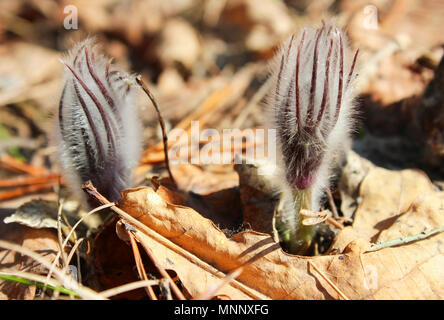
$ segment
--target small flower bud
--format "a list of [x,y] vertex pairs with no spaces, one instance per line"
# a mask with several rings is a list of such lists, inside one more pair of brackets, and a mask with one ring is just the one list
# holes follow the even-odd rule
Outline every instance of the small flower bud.
[[353,83],[356,75],[354,71],[358,51],[353,54],[347,45],[347,38],[337,26],[323,24],[319,29],[304,28],[298,36],[292,35],[276,56],[276,63],[273,73],[275,84],[274,90],[269,98],[272,106],[272,127],[277,130],[278,143],[280,151],[280,159],[286,181],[293,188],[301,190],[309,188],[319,189],[326,186],[328,182],[329,167],[335,153],[341,148],[341,144],[347,139],[351,126],[354,110],[353,103]]
[[58,125],[56,129],[56,136],[59,146],[58,152],[62,168],[70,186],[75,191],[79,190],[82,183],[91,180],[97,190],[111,201],[117,201],[120,197],[120,191],[129,186],[132,170],[139,160],[141,141],[141,125],[134,106],[135,84],[134,79],[124,72],[117,69],[103,56],[98,54],[96,47],[92,40],[88,39],[74,47],[62,62],[66,66],[64,84],[58,112]]
[[339,28],[323,23],[319,29],[305,28],[297,35],[292,35],[286,42],[276,56],[272,74],[274,87],[268,98],[271,106],[270,127],[276,129],[277,137],[277,181],[280,187],[281,199],[280,210],[276,217],[276,227],[279,231],[283,245],[292,253],[306,253],[312,242],[315,232],[315,226],[305,224],[299,212],[318,211],[320,207],[320,199],[324,190],[328,185],[330,170],[338,153],[348,145],[350,131],[355,111],[353,104],[354,93],[355,67],[358,51],[353,54],[348,46],[346,37]]

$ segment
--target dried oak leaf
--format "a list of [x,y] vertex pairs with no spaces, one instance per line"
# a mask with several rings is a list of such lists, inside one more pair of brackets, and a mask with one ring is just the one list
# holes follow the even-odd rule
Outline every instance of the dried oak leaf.
[[341,196],[347,205],[342,204],[341,208],[350,218],[354,213],[354,219],[352,227],[347,227],[338,234],[331,247],[338,251],[342,251],[350,242],[358,238],[363,238],[370,242],[374,243],[379,240],[380,234],[393,225],[411,207],[415,200],[425,194],[434,193],[435,188],[425,173],[419,170],[409,169],[397,171],[374,166],[372,163],[358,156],[355,152],[350,152],[347,158],[348,162],[343,171],[339,185]]
[[398,171],[392,171],[377,167],[369,171],[360,188],[360,196],[362,201],[358,207],[353,224],[353,228],[360,233],[361,236],[374,241],[380,231],[387,228],[402,214],[408,209],[416,198],[425,193],[434,192],[434,187],[426,175],[417,170],[410,169]]
[[[381,260],[373,269],[378,270],[377,277],[377,287],[367,298],[384,299],[388,298],[417,299],[444,299],[444,271],[442,267],[444,260],[443,248],[444,234],[441,233],[426,240],[417,241],[410,244],[385,249],[380,251],[383,256]],[[381,232],[377,240],[382,242],[402,237],[412,236],[425,231],[429,231],[444,226],[444,192],[430,192],[422,195],[413,202],[408,210],[403,214],[388,228]],[[402,274],[402,276],[389,282],[385,280],[395,274]]]
[[[0,239],[9,242],[20,245],[39,254],[52,263],[59,249],[56,231],[45,228],[41,229],[34,229],[15,223],[9,224],[5,224],[2,220],[0,215]],[[47,270],[45,267],[31,258],[6,249],[0,248],[0,270],[5,271],[18,271],[42,274],[46,274]],[[36,292],[36,287],[16,283],[3,280],[0,280],[0,300],[7,299],[34,299]]]
[[[367,238],[356,239],[346,246],[342,254],[326,256],[304,257],[287,254],[280,247],[269,235],[251,231],[245,231],[228,238],[210,221],[191,208],[172,204],[167,202],[150,187],[124,191],[119,207],[144,224],[143,232],[136,232],[139,241],[150,248],[163,267],[174,270],[190,293],[195,296],[205,291],[211,285],[216,284],[215,280],[243,265],[243,273],[235,280],[220,291],[236,300],[241,297],[283,299],[335,299],[347,297],[353,299],[383,299],[433,298],[442,297],[444,293],[443,278],[430,273],[425,276],[421,268],[431,269],[433,264],[443,259],[436,244],[444,240],[444,234],[439,234],[419,242],[404,245],[400,247],[383,249],[375,252],[365,252],[370,245]],[[400,207],[409,208],[408,201],[402,199]],[[400,180],[411,181],[409,177],[410,173],[406,173]],[[412,290],[419,283],[421,288]],[[416,192],[407,190],[408,195]],[[443,220],[436,224],[444,224]]]

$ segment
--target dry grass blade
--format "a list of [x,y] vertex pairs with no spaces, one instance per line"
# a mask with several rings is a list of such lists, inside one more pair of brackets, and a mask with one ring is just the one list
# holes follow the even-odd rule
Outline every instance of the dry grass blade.
[[[48,272],[47,279],[48,280],[50,279],[52,274],[56,267],[56,264],[61,255],[61,251],[63,251],[68,242],[75,230],[82,221],[89,216],[101,210],[112,206],[112,203],[108,203],[110,204],[103,205],[92,210],[86,214],[80,219],[76,223],[71,229],[70,231],[61,245],[61,250],[58,252],[54,261],[50,267]],[[66,271],[67,265],[66,263],[63,269],[65,271]]]
[[[73,246],[68,256],[67,257],[66,264],[63,269],[63,270],[65,273],[68,266],[69,266],[70,262],[71,261],[74,254],[77,250],[79,245],[86,239],[82,238],[78,240],[77,240]],[[79,273],[80,275],[80,272]]]
[[73,290],[64,288],[62,283],[54,279],[50,279],[49,283],[44,276],[32,273],[20,271],[12,270],[1,270],[0,275],[8,276],[12,276],[32,281],[39,284],[44,284],[43,287],[50,286],[51,286],[54,291],[62,290],[66,290],[67,293],[74,293]]
[[327,186],[326,191],[328,198],[329,205],[335,219],[339,219],[340,218],[335,204],[334,201],[332,193],[329,187],[328,188]]
[[167,300],[173,300],[171,289],[168,279],[162,278],[159,282],[159,288],[161,293],[161,297],[163,297]]
[[[23,254],[30,257],[44,266],[49,270],[52,266],[48,261],[38,254],[28,249],[12,243],[6,241],[0,240],[0,247]],[[100,295],[89,288],[85,287],[80,284],[76,283],[74,288],[69,288],[76,292],[79,296],[85,299],[100,300],[105,299]],[[54,268],[53,272],[61,283],[68,284],[72,284],[72,278],[64,274],[60,269]],[[68,287],[67,285],[64,286]]]
[[61,286],[60,282],[55,279],[52,278],[47,281],[46,277],[45,277],[41,275],[27,272],[14,270],[5,269],[0,271],[0,274],[7,275],[11,275],[34,281],[44,283],[46,280],[48,285],[55,286]]
[[108,298],[129,291],[137,289],[148,286],[159,285],[159,280],[140,280],[142,281],[138,281],[130,283],[110,289],[102,291],[99,293],[101,297]]
[[[259,128],[251,128],[252,132],[255,138],[254,141],[244,141],[243,140],[241,144],[233,143],[224,136],[220,136],[218,140],[212,140],[211,143],[215,145],[219,145],[219,151],[216,151],[214,147],[212,151],[220,152],[221,156],[224,152],[236,153],[240,153],[248,149],[252,148],[256,148],[264,144],[264,141],[257,139],[256,130]],[[165,156],[163,151],[161,152],[154,149],[150,149],[144,157],[143,162],[146,166],[146,164],[152,164],[159,163],[165,161]],[[242,138],[245,132],[235,132],[228,138],[231,139]],[[178,149],[186,147],[188,144],[188,140],[183,142],[174,144]],[[187,155],[180,158],[174,158],[174,160],[191,160],[191,154],[187,154]],[[198,141],[199,147],[210,142],[207,141]],[[137,169],[141,171],[139,172],[144,172],[144,170]],[[139,168],[143,168],[143,165],[139,167]],[[199,153],[201,150],[199,148]]]
[[64,251],[62,230],[61,227],[61,219],[63,207],[63,202],[64,204],[63,198],[60,202],[57,215],[57,231],[59,246],[60,250],[59,251],[61,255],[63,263],[64,268],[65,267],[68,265],[67,260],[66,252]]

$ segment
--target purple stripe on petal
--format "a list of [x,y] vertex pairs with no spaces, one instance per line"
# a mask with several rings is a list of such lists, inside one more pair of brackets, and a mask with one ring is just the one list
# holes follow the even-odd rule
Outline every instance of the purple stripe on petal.
[[113,132],[111,128],[111,124],[110,124],[103,108],[100,103],[95,96],[73,69],[67,64],[65,62],[65,64],[77,80],[81,85],[83,89],[84,89],[95,104],[102,118],[103,123],[104,123],[108,140],[109,146],[109,151],[113,154],[115,154],[115,142],[113,136]]
[[325,78],[323,96],[320,108],[319,114],[318,114],[316,126],[318,126],[321,120],[324,113],[325,107],[327,102],[329,86],[329,79],[330,59],[333,45],[333,41],[331,38],[328,54],[327,53],[326,65]]
[[86,46],[84,50],[85,52],[85,56],[88,70],[92,78],[93,78],[100,90],[105,99],[113,110],[115,110],[115,105],[114,101],[111,97],[107,90],[98,77],[91,63],[88,53],[88,49]]
[[317,75],[318,50],[318,49],[320,38],[324,30],[325,26],[325,24],[318,32],[314,49],[313,65],[312,74],[312,75],[309,104],[307,114],[306,123],[310,126],[313,120],[314,105],[316,93]]
[[[89,168],[89,174],[93,174],[92,175],[96,174],[98,170],[97,165],[98,161],[95,158],[95,154],[91,145],[89,142],[89,138],[90,138],[86,131],[86,129],[82,127],[81,129],[80,127],[82,137],[83,139],[84,148],[87,155],[87,159]],[[87,177],[85,180],[89,179],[91,177]],[[100,162],[99,160],[99,164],[100,166]]]
[[343,35],[339,34],[340,43],[339,68],[339,75],[338,94],[336,108],[335,114],[334,117],[331,128],[333,128],[338,120],[339,114],[341,107],[342,101],[343,81],[343,72],[344,56],[343,45],[342,36]]
[[[285,120],[283,121],[286,121],[286,117],[288,116],[290,107],[290,99],[287,99],[287,100],[284,106],[285,106],[284,110],[283,111]],[[293,34],[290,40],[289,47],[288,45],[287,51],[287,55],[286,60],[288,61],[292,45],[294,38],[295,35]],[[293,94],[292,89],[294,78],[292,78],[290,82],[288,91],[286,91],[287,93],[288,98],[291,98],[292,94]]]
[[76,94],[82,108],[87,118],[88,122],[89,125],[93,133],[99,156],[99,160],[101,161],[104,159],[104,155],[105,151],[97,129],[87,106],[79,91],[77,84],[73,78],[73,83]]
[[63,118],[63,107],[64,99],[66,92],[66,83],[65,85],[63,88],[63,89],[59,104],[59,111],[58,109],[59,115],[59,125],[61,136],[64,137],[65,135],[64,123]]
[[300,59],[301,50],[304,42],[305,36],[306,31],[304,29],[301,39],[300,43],[298,47],[295,76],[295,90],[296,110],[296,115],[298,127],[298,131],[300,131],[302,127],[302,123],[300,111],[300,96],[299,79]]
[[348,75],[346,86],[346,90],[348,87],[350,82],[353,75],[355,65],[359,51],[359,49],[357,49],[354,56],[353,61],[351,66],[350,71]]

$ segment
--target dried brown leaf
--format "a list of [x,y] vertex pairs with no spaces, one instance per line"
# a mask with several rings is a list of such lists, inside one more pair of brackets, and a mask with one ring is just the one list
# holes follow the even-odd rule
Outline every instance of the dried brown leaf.
[[369,171],[360,188],[360,196],[362,200],[356,211],[353,227],[362,237],[373,241],[380,231],[386,229],[403,213],[408,210],[411,205],[416,198],[425,193],[434,192],[434,187],[426,175],[418,170],[411,170],[393,171],[377,167]]
[[[51,263],[52,263],[59,249],[56,231],[48,229],[35,229],[20,225],[15,223],[11,224],[5,224],[0,218],[0,239],[20,245],[41,255]],[[47,269],[31,258],[2,248],[0,248],[0,270],[22,271],[46,275]],[[2,280],[0,280],[0,299],[34,299],[36,291],[36,287],[19,284]]]
[[[388,248],[373,252],[365,252],[370,246],[369,238],[379,231],[375,226],[380,219],[385,219],[406,211],[424,188],[430,187],[430,181],[420,173],[410,170],[394,172],[378,168],[365,179],[361,188],[361,195],[364,200],[358,209],[359,215],[380,213],[372,218],[362,218],[354,232],[354,237],[350,237],[342,254],[327,256],[303,257],[286,254],[270,236],[255,232],[241,232],[228,239],[210,220],[204,218],[197,212],[187,207],[170,204],[163,199],[151,188],[142,188],[126,191],[118,206],[173,243],[172,247],[181,248],[174,251],[175,256],[168,256],[164,246],[148,235],[139,233],[139,241],[146,241],[156,256],[166,268],[174,269],[193,295],[200,294],[208,282],[220,273],[225,274],[246,263],[243,272],[231,287],[239,283],[270,298],[277,299],[337,299],[341,298],[362,299],[377,299],[438,298],[444,294],[440,273],[424,275],[423,269],[430,270],[434,263],[439,263],[443,258],[437,245],[444,237],[441,233],[428,239],[394,248]],[[372,183],[382,183],[391,183],[395,186],[392,193],[388,192],[384,201],[374,201],[383,189],[378,185],[371,191],[366,191]],[[203,278],[191,277],[190,268],[194,264],[205,271]],[[346,234],[350,228],[346,228],[339,234]],[[421,289],[412,290],[419,282]],[[317,268],[309,269],[309,262]],[[369,208],[368,201],[373,204],[373,208]],[[364,221],[370,225],[364,228]]]

